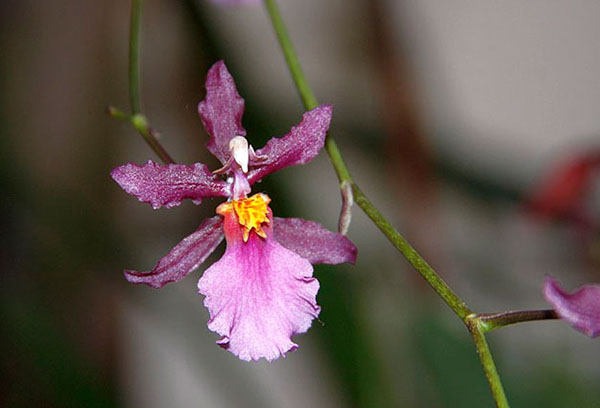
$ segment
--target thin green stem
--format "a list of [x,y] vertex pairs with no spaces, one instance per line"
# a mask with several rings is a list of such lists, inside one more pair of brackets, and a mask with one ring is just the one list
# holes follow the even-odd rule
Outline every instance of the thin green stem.
[[158,133],[149,126],[146,117],[141,113],[130,115],[114,107],[110,106],[107,110],[112,117],[130,122],[133,126],[140,134],[149,146],[164,163],[175,163],[158,140]]
[[[471,333],[493,396],[498,408],[508,408],[508,403],[497,371],[479,321],[466,304],[448,285],[408,242],[387,220],[362,191],[353,179],[332,136],[329,133],[326,142],[326,149],[341,185],[345,183],[350,183],[354,196],[354,200],[357,204],[382,232],[394,246],[409,262],[465,324]],[[275,0],[263,0],[281,47],[287,64],[306,109],[312,109],[317,106],[318,102],[305,77]]]
[[[463,320],[473,312],[468,307],[437,274],[433,269],[392,225],[386,219],[381,213],[371,202],[354,181],[332,136],[329,134],[326,141],[326,149],[336,173],[340,183],[347,182],[351,184],[355,202],[377,226],[389,240],[405,257],[426,280],[455,313]],[[276,3],[274,0],[264,0],[267,9],[290,71],[306,109],[311,109],[319,105],[304,75]]]
[[488,332],[495,329],[518,323],[524,322],[553,319],[559,319],[559,317],[555,311],[551,309],[544,310],[533,310],[511,311],[489,314],[478,314],[477,316],[481,323],[481,327],[484,332]]
[[509,408],[509,404],[505,394],[501,380],[498,373],[482,327],[479,319],[475,314],[467,317],[466,323],[475,345],[481,363],[493,397],[496,404],[497,408]]
[[426,261],[410,244],[388,221],[383,215],[370,201],[361,189],[354,183],[352,184],[355,202],[375,224],[394,246],[408,261],[430,285],[435,291],[458,316],[464,322],[467,317],[473,313],[466,304],[435,271]]
[[132,0],[130,23],[129,52],[129,92],[131,109],[133,114],[137,114],[141,112],[140,92],[140,58],[141,40],[141,24],[143,0]]
[[287,31],[285,23],[282,18],[277,4],[275,0],[263,0],[276,33],[289,69],[305,106],[309,110],[315,108],[318,104],[317,100],[304,76],[301,66]]
[[140,134],[149,146],[164,163],[174,163],[174,161],[158,140],[158,133],[149,126],[147,119],[141,112],[140,91],[140,54],[141,20],[143,0],[132,0],[130,26],[129,49],[129,87],[130,105],[132,114],[127,114],[114,107],[109,107],[108,112],[111,116],[119,119],[129,121]]

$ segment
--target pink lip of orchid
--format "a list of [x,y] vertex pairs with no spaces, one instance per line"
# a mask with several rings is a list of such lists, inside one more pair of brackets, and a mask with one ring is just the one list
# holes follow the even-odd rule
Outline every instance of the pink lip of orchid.
[[600,335],[600,285],[586,285],[571,294],[564,291],[552,277],[546,277],[544,284],[543,292],[546,299],[553,307],[558,315],[577,330],[591,337],[596,337]]
[[313,276],[312,263],[336,264],[346,262],[355,263],[357,250],[351,241],[342,235],[329,231],[316,222],[273,217],[269,204],[270,198],[263,193],[248,197],[252,185],[268,174],[289,166],[307,163],[315,157],[323,146],[333,110],[327,105],[320,106],[304,114],[301,122],[282,138],[273,138],[263,148],[255,151],[247,142],[241,122],[244,104],[224,63],[220,60],[208,72],[206,83],[206,99],[199,104],[199,113],[210,138],[206,148],[222,162],[223,167],[211,173],[205,164],[186,165],[176,164],[160,165],[150,161],[143,165],[129,163],[114,169],[110,175],[126,192],[151,205],[154,209],[177,206],[186,198],[198,205],[206,197],[226,197],[230,199],[217,208],[217,216],[204,220],[194,232],[178,244],[148,272],[124,271],[127,281],[159,288],[182,279],[198,267],[226,237],[227,248],[222,258],[207,269],[198,283],[199,293],[205,296],[204,304],[210,312],[209,329],[223,336],[217,343],[243,360],[275,359],[297,348],[291,336],[307,331],[320,309],[316,302],[319,283]]

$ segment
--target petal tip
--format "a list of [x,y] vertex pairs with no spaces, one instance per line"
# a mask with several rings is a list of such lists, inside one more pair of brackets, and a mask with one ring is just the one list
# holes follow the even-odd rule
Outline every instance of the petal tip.
[[136,284],[142,284],[146,285],[155,289],[160,289],[166,285],[169,281],[157,281],[150,275],[144,274],[137,271],[131,270],[124,270],[123,273],[126,280],[131,283]]
[[543,290],[544,297],[560,317],[570,324],[572,327],[590,337],[596,337],[600,335],[600,285],[585,285],[578,289],[572,293],[568,293],[561,288],[556,280],[551,277],[547,276],[544,281]]
[[224,60],[219,60],[213,64],[209,70],[206,77],[205,86],[207,88],[221,84],[224,81],[233,81],[233,79],[225,64]]

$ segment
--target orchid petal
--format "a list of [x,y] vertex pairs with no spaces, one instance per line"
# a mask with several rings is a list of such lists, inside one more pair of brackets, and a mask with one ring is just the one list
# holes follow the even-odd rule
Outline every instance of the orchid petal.
[[557,282],[552,277],[547,277],[544,283],[544,295],[546,299],[553,307],[558,315],[566,321],[577,330],[591,337],[595,337],[600,335],[600,285],[585,285],[572,294],[567,293],[559,287]]
[[210,255],[223,239],[222,220],[220,216],[216,216],[205,220],[196,231],[187,237],[173,248],[166,256],[162,258],[152,270],[147,272],[140,272],[129,270],[124,271],[125,276],[128,281],[132,283],[143,284],[156,288],[161,288],[168,283],[180,281],[182,279],[194,270]]
[[195,204],[199,204],[203,198],[222,196],[227,197],[230,193],[230,186],[211,173],[204,164],[198,163],[191,165],[174,164],[160,165],[150,161],[142,166],[134,163],[130,163],[113,169],[111,176],[126,192],[137,197],[139,201],[149,203],[155,210],[163,206],[169,208],[180,205],[183,199],[190,198]]
[[348,238],[342,235],[328,230],[318,223],[297,218],[281,218],[275,217],[273,225],[274,238],[282,245],[308,260],[313,264],[325,263],[326,264],[336,264],[348,262],[354,265],[357,255],[357,248]]
[[229,145],[230,140],[236,136],[246,136],[246,131],[242,126],[241,121],[244,110],[244,101],[238,93],[233,79],[223,61],[217,61],[210,69],[207,75],[205,86],[207,91],[205,99],[199,104],[198,109],[200,116],[207,131],[211,137],[206,145],[209,151],[220,160],[224,165],[230,156]]
[[222,258],[205,271],[198,283],[199,293],[206,296],[204,304],[208,309],[211,317],[208,323],[209,329],[223,336],[217,343],[243,360],[249,361],[264,358],[271,361],[298,347],[291,339],[294,334],[306,332],[311,325],[312,320],[318,316],[320,309],[316,302],[316,297],[319,287],[318,281],[312,277],[313,268],[307,260],[284,247],[271,237],[267,227],[267,238],[262,238],[252,232],[247,242],[243,241],[239,232],[239,224],[231,227],[237,230],[237,237],[232,238],[228,232],[227,217],[224,222],[227,240],[227,249]]
[[251,160],[250,166],[254,167],[248,174],[248,179],[251,185],[271,173],[289,166],[304,164],[309,162],[317,155],[324,145],[326,134],[329,128],[332,112],[332,107],[328,105],[322,105],[304,114],[301,122],[282,138],[273,138],[261,149],[255,152],[256,159]]

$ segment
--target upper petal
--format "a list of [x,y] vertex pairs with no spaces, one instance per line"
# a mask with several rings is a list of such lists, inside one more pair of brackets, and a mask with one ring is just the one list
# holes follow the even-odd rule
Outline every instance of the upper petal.
[[308,260],[313,264],[321,263],[330,264],[337,264],[346,262],[354,264],[356,260],[357,252],[356,246],[345,236],[328,230],[316,222],[295,218],[282,218],[274,217],[273,230],[275,239],[285,247],[293,251],[304,258]]
[[332,109],[331,105],[322,105],[304,114],[301,122],[282,138],[273,138],[261,149],[256,152],[256,157],[249,163],[253,168],[248,174],[248,179],[251,184],[261,179],[265,176],[273,172],[289,166],[303,164],[312,160],[319,152],[324,145],[326,135],[331,121]]
[[572,294],[567,293],[560,288],[555,280],[548,276],[544,283],[544,295],[546,299],[553,307],[559,316],[571,324],[574,328],[591,337],[595,337],[600,335],[600,285],[585,285]]
[[216,216],[205,220],[196,231],[187,237],[173,248],[166,256],[162,258],[152,270],[147,272],[140,272],[129,270],[124,271],[125,276],[128,281],[134,283],[142,283],[155,288],[160,288],[170,282],[176,282],[182,279],[199,266],[214,250],[223,239],[222,220],[220,216]]
[[205,127],[211,138],[206,145],[210,152],[225,164],[230,155],[229,148],[229,140],[236,136],[246,136],[246,131],[242,126],[241,121],[244,110],[244,101],[238,93],[233,79],[223,61],[217,61],[210,69],[207,75],[205,86],[206,90],[206,98],[199,103],[198,110]]
[[239,236],[228,239],[226,251],[222,258],[205,271],[198,283],[199,293],[206,296],[204,303],[210,312],[209,329],[223,336],[218,342],[222,346],[243,360],[249,361],[264,358],[271,361],[298,347],[292,340],[293,335],[307,331],[313,319],[318,316],[320,309],[316,302],[316,296],[319,286],[318,281],[312,277],[313,268],[307,260],[280,245],[269,235],[264,239],[252,232],[247,242],[243,242]]
[[191,165],[174,164],[160,165],[149,160],[145,165],[141,166],[134,163],[130,163],[113,169],[111,176],[126,192],[137,197],[140,201],[149,203],[155,209],[165,206],[168,208],[179,205],[183,199],[190,198],[194,203],[199,204],[202,198],[220,196],[226,197],[230,195],[230,185],[212,174],[204,164],[198,163]]

